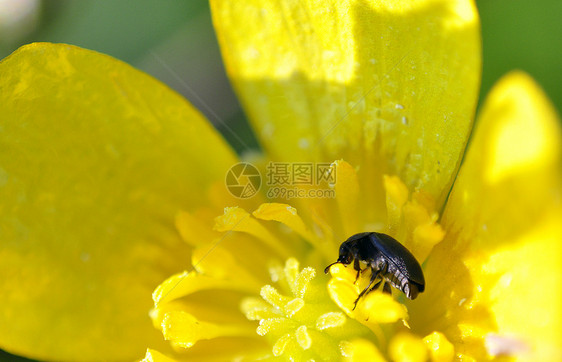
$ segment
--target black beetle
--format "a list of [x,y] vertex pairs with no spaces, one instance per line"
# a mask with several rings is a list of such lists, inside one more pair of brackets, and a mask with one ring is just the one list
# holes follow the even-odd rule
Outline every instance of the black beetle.
[[[423,272],[420,265],[413,255],[399,242],[386,234],[374,232],[366,232],[353,235],[341,244],[337,261],[327,266],[324,271],[328,273],[330,266],[339,263],[348,265],[354,260],[354,268],[357,272],[356,281],[361,273],[366,269],[371,268],[371,276],[369,284],[359,295],[355,301],[354,310],[359,299],[364,295],[375,289],[384,281],[383,292],[391,293],[389,283],[395,288],[401,291],[410,299],[415,299],[419,293],[424,292],[425,284]],[[367,267],[361,271],[360,261],[366,263]],[[381,280],[372,285],[379,276]]]

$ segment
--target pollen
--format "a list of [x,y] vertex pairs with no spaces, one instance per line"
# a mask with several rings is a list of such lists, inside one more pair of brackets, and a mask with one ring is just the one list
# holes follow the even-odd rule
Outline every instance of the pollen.
[[241,309],[248,319],[260,322],[255,333],[267,338],[271,345],[271,352],[273,356],[281,356],[290,360],[306,360],[323,359],[336,360],[342,358],[346,343],[354,337],[371,335],[370,330],[355,320],[347,317],[330,299],[325,287],[325,276],[318,277],[314,268],[310,267],[300,268],[299,262],[293,258],[289,258],[283,266],[272,266],[270,270],[271,278],[275,285],[266,285],[261,288],[260,294],[261,298],[251,297],[245,298],[241,304]]

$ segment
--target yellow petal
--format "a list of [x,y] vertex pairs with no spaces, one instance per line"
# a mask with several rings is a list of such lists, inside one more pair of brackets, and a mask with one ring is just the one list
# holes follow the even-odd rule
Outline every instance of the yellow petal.
[[221,235],[213,230],[212,231],[213,218],[205,217],[202,215],[197,215],[182,211],[177,214],[175,220],[175,225],[183,240],[191,246],[198,246],[207,244]]
[[288,161],[307,160],[343,159],[362,168],[373,168],[377,159],[384,160],[376,171],[399,175],[409,187],[425,188],[441,203],[446,196],[471,128],[480,75],[480,42],[477,13],[473,3],[467,0],[339,1],[254,1],[241,2],[225,1],[211,1],[214,23],[227,69],[241,100],[265,147],[274,157]]
[[263,342],[255,338],[241,337],[224,337],[216,339],[200,341],[188,350],[176,355],[176,359],[171,359],[154,350],[148,350],[143,362],[162,362],[177,361],[204,362],[215,362],[239,360],[240,359],[257,361],[266,359],[271,356],[271,352]]
[[517,72],[504,77],[493,89],[483,108],[476,131],[445,210],[442,223],[447,233],[444,241],[436,246],[426,265],[426,292],[411,307],[411,325],[429,333],[432,329],[442,331],[461,353],[479,359],[500,355],[513,355],[525,360],[556,360],[562,358],[562,292],[558,286],[562,285],[562,253],[561,160],[562,140],[558,117],[540,89],[527,75]]
[[148,314],[151,305],[150,294],[161,280],[185,267],[186,249],[174,229],[174,215],[181,208],[190,209],[204,203],[206,186],[222,178],[236,158],[208,123],[180,96],[150,77],[110,57],[68,45],[34,44],[22,48],[0,63],[0,99],[2,117],[0,131],[0,294],[0,348],[37,359],[62,360],[125,360],[142,357],[147,345],[157,346],[162,337],[152,327]]
[[506,228],[501,233],[515,234],[529,228],[554,206],[560,206],[560,163],[562,147],[562,139],[558,117],[545,96],[531,78],[521,72],[515,72],[503,78],[492,90],[479,117],[478,126],[458,182],[455,186],[458,190],[450,197],[457,202],[451,202],[448,208],[454,216],[449,218],[450,222],[455,222],[455,230],[462,228],[473,230],[487,226],[487,221],[493,218],[496,224],[489,226]]

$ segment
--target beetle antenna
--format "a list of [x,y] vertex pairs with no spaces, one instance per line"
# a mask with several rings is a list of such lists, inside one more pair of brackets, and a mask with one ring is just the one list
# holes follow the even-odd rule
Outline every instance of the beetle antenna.
[[324,271],[326,275],[328,272],[330,267],[333,265],[338,264],[336,263],[340,263],[342,262],[338,260],[338,261],[335,262],[330,264],[326,267]]

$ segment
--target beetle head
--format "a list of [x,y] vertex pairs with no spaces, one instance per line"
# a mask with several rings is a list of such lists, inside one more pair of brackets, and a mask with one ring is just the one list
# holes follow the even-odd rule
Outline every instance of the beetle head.
[[348,242],[346,241],[341,244],[339,251],[339,256],[336,262],[332,263],[325,268],[325,273],[328,273],[330,267],[335,264],[340,263],[346,265],[350,264],[353,260],[354,257],[351,249]]
[[339,251],[339,256],[337,262],[347,265],[351,263],[353,259],[353,253],[350,246],[348,242],[346,241],[341,244]]

